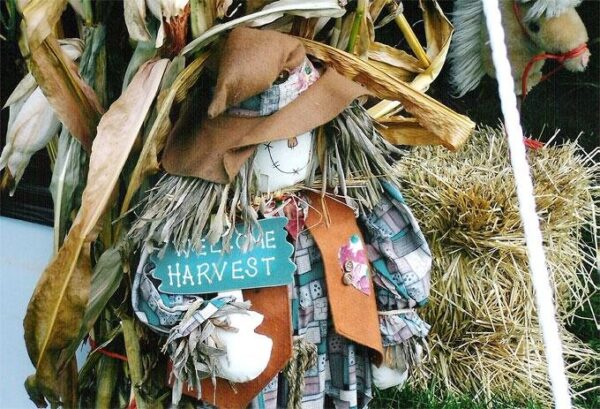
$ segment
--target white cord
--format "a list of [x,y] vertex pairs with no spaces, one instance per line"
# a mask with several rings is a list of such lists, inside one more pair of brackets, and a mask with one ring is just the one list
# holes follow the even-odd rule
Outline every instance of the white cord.
[[568,382],[565,373],[565,368],[552,291],[543,245],[539,221],[536,211],[532,179],[527,161],[523,135],[514,89],[514,82],[504,40],[505,36],[501,21],[498,0],[482,0],[490,39],[495,69],[510,152],[510,157],[516,184],[520,215],[524,228],[528,256],[540,325],[542,333],[550,381],[556,409],[572,408]]

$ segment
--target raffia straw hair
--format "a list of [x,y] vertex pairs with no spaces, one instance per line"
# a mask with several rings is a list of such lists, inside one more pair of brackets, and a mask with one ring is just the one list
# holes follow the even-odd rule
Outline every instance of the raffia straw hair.
[[455,29],[450,49],[449,57],[450,69],[450,82],[456,97],[461,97],[478,86],[485,73],[482,57],[484,42],[482,38],[482,17],[483,9],[481,0],[456,0],[454,3],[453,22]]
[[[442,386],[446,392],[468,393],[487,401],[493,396],[508,397],[513,401],[538,400],[543,406],[552,403],[547,377],[542,338],[539,329],[523,234],[516,199],[514,179],[508,157],[505,137],[499,129],[479,129],[460,153],[452,153],[436,147],[416,148],[400,162],[398,170],[404,177],[403,193],[428,239],[434,257],[431,298],[423,317],[432,324],[428,362],[418,367],[412,381],[424,387],[431,382]],[[578,309],[586,303],[595,287],[590,275],[598,268],[598,231],[595,218],[599,214],[598,157],[600,150],[588,155],[574,141],[561,146],[549,146],[528,153],[534,180],[537,207],[554,291],[569,380],[575,391],[587,385],[597,389],[600,376],[600,355],[567,331],[566,324],[572,321]]]
[[[257,192],[255,175],[251,159],[242,169],[231,184],[223,185],[196,178],[164,174],[136,208],[138,216],[128,234],[134,245],[148,244],[159,247],[170,244],[180,251],[190,246],[196,250],[201,249],[203,238],[213,244],[222,238],[226,247],[233,234],[236,223],[244,223],[248,232],[257,225],[258,216],[257,209],[263,200],[268,199],[269,195]],[[397,184],[391,177],[394,172],[390,162],[403,153],[384,139],[374,126],[372,119],[364,108],[357,103],[353,103],[326,126],[328,135],[322,140],[323,162],[321,170],[316,154],[311,165],[312,171],[305,182],[285,189],[287,193],[307,188],[329,190],[345,199],[347,204],[356,209],[371,209],[378,201],[383,189],[380,182],[383,177],[390,183]]]

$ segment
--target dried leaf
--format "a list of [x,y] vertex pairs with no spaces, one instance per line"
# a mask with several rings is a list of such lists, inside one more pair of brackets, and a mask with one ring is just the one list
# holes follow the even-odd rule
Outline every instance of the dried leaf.
[[[162,19],[168,21],[178,16],[182,15],[185,11],[186,7],[188,6],[189,0],[161,0],[161,5]],[[150,5],[151,1],[148,2]]]
[[23,19],[25,26],[25,33],[30,52],[34,52],[44,42],[47,37],[51,35],[55,26],[58,22],[67,4],[67,0],[30,0],[22,9]]
[[379,132],[390,142],[395,145],[447,145],[452,150],[456,150],[466,142],[465,137],[461,138],[457,135],[455,139],[445,142],[422,126],[413,118],[407,118],[399,116],[391,118],[386,118],[376,121],[376,126]]
[[34,77],[29,72],[19,83],[13,91],[7,100],[3,108],[9,107],[19,102],[24,100],[37,88],[37,84]]
[[136,41],[150,41],[152,37],[146,26],[146,0],[124,0],[123,3],[125,18],[125,23],[130,38]]
[[227,11],[232,4],[234,0],[216,0],[216,14],[217,18],[222,19],[226,17],[226,15]]
[[152,38],[146,26],[146,5],[145,0],[123,0],[124,10],[124,16],[126,25],[131,39],[138,41],[150,41]]
[[369,7],[369,11],[372,21],[376,21],[380,15],[383,10],[383,9],[389,2],[389,0],[371,0],[370,3]]
[[88,181],[82,197],[82,205],[64,244],[44,272],[37,285],[29,304],[24,323],[27,348],[30,358],[36,367],[36,382],[46,397],[55,402],[62,396],[59,387],[57,365],[60,352],[70,344],[80,331],[81,323],[88,301],[91,274],[90,245],[98,234],[101,217],[108,205],[122,169],[155,97],[168,60],[159,60],[148,64],[141,69],[125,92],[111,106],[100,122],[90,158]]
[[109,249],[104,252],[98,261],[94,269],[90,287],[89,300],[83,319],[81,328],[78,335],[74,338],[70,345],[61,355],[58,365],[60,368],[63,363],[68,361],[74,357],[76,350],[86,335],[91,329],[112,296],[118,288],[121,282],[123,275],[123,263],[121,253],[121,245]]
[[391,77],[395,79],[406,83],[410,83],[414,78],[414,73],[406,70],[397,68],[385,63],[374,60],[370,60],[368,64],[376,68],[377,68],[386,73]]
[[[428,89],[429,85],[435,80],[441,71],[445,62],[451,41],[453,31],[453,27],[440,8],[437,2],[432,0],[426,0],[420,2],[423,12],[425,29],[427,44],[427,56],[430,62],[427,68],[414,77],[410,82],[411,87],[424,92]],[[375,119],[394,111],[400,104],[396,101],[382,101],[371,109],[370,112],[375,114]]]
[[379,98],[397,101],[403,105],[416,119],[423,127],[439,138],[446,147],[453,149],[452,141],[457,139],[464,140],[474,131],[475,124],[467,117],[456,113],[436,100],[412,88],[409,84],[395,79],[384,71],[353,55],[318,42],[301,39],[308,53],[331,65],[340,73],[364,85]]
[[123,79],[122,90],[123,92],[129,84],[131,80],[141,66],[148,61],[156,57],[158,53],[158,49],[154,45],[152,42],[143,42],[139,41],[128,65]]
[[357,55],[362,59],[367,59],[369,49],[372,42],[374,42],[375,38],[374,26],[368,8],[368,1],[362,0],[357,3],[360,11],[360,24],[358,38],[356,45],[353,51]]
[[453,32],[453,26],[443,13],[437,1],[426,0],[420,2],[423,12],[425,30],[427,45],[427,55],[431,61],[430,65],[411,82],[411,86],[419,90],[426,91],[431,83],[436,79],[441,71],[446,60]]
[[212,41],[220,34],[225,31],[246,23],[251,23],[252,26],[262,26],[270,23],[286,14],[302,16],[306,18],[315,17],[339,17],[344,14],[345,10],[340,7],[337,0],[281,0],[269,4],[259,11],[222,24],[215,25],[184,47],[180,54],[185,55],[201,49]]
[[[54,236],[55,254],[58,250],[68,230],[72,212],[79,207],[87,173],[87,156],[81,144],[63,127],[58,144],[58,152],[56,161],[54,165],[50,188],[54,203]],[[105,49],[105,28],[101,24],[86,30],[86,43],[81,60],[79,70],[83,79],[95,88],[101,100],[105,99],[106,89],[105,84],[106,72]]]
[[71,214],[73,210],[79,207],[83,182],[84,182],[86,173],[86,154],[81,145],[64,127],[59,138],[57,158],[54,167],[50,188],[54,204],[54,245],[56,253],[62,244],[62,241],[66,234]]
[[50,34],[38,48],[31,50],[30,61],[31,72],[60,120],[89,152],[92,140],[96,132],[96,126],[103,110],[93,89],[83,81],[78,73],[76,65],[62,54],[55,38]]
[[401,68],[402,69],[413,75],[418,73],[423,72],[423,68],[418,59],[402,50],[377,42],[370,43],[368,54],[369,59],[385,63],[393,67]]
[[193,38],[197,38],[214,24],[214,21],[216,13],[216,8],[215,4],[216,0],[190,0],[190,5],[191,11],[190,15],[191,21],[191,30]]
[[[135,167],[131,175],[129,184],[121,209],[121,216],[123,216],[128,210],[134,195],[137,191],[146,177],[159,171],[158,154],[163,149],[166,142],[166,138],[172,127],[169,117],[170,112],[174,102],[181,102],[189,90],[197,81],[210,55],[210,52],[205,52],[197,58],[187,67],[181,73],[174,82],[169,91],[160,105],[158,114],[147,137]],[[119,224],[116,231],[118,236],[121,224]]]

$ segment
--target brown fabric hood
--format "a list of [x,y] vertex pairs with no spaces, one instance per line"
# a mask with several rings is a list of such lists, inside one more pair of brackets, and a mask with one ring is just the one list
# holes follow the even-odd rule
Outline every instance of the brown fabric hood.
[[183,176],[192,176],[219,183],[230,183],[244,163],[253,153],[258,144],[292,137],[309,131],[328,122],[335,117],[355,99],[363,95],[371,94],[366,88],[344,77],[331,68],[326,68],[320,79],[290,103],[271,116],[247,118],[231,116],[226,113],[226,109],[269,88],[281,71],[292,69],[301,64],[306,55],[303,47],[299,40],[291,36],[273,31],[239,28],[232,31],[223,48],[219,66],[216,93],[207,112],[197,112],[194,108],[183,110],[168,138],[162,159],[163,167],[167,173]]
[[268,30],[263,31],[255,29],[241,27],[233,30],[229,35],[220,53],[218,69],[218,75],[214,96],[208,110],[208,117],[214,118],[223,113],[229,108],[243,101],[268,89],[277,78],[282,71],[289,71],[297,67],[303,62],[306,55],[303,45],[297,38],[274,31]]

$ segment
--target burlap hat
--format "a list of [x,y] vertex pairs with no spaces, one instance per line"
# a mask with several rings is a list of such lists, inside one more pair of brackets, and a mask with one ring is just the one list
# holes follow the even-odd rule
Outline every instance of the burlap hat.
[[302,43],[292,36],[273,31],[247,28],[236,28],[229,35],[223,46],[218,66],[218,76],[213,98],[207,112],[198,112],[195,108],[184,110],[176,122],[168,138],[162,157],[162,167],[170,174],[196,177],[219,183],[228,183],[235,177],[244,163],[252,154],[259,144],[292,137],[309,131],[332,120],[356,98],[370,93],[367,89],[337,73],[332,67],[326,67],[320,78],[293,101],[278,111],[268,116],[247,118],[229,115],[227,109],[268,89],[283,71],[288,71],[300,65],[306,56]]

